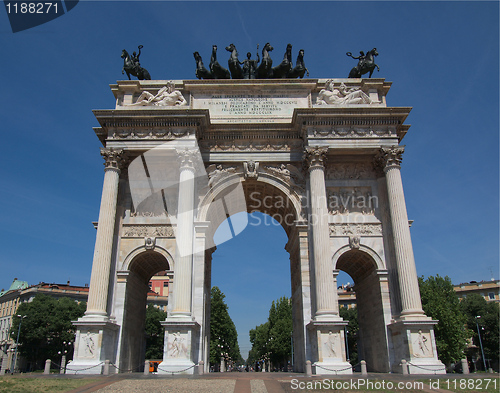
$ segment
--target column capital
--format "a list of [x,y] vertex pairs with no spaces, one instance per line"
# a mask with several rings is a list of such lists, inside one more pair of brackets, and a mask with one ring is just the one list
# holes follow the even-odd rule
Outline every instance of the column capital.
[[393,146],[391,147],[382,147],[379,151],[374,160],[375,167],[380,169],[386,171],[390,168],[400,168],[402,160],[402,155],[404,152],[405,146]]
[[325,165],[327,150],[328,152],[328,147],[306,146],[305,148],[305,152],[303,157],[305,164],[309,170],[316,168],[323,168],[324,170]]
[[117,150],[112,149],[114,148],[101,148],[100,152],[105,161],[104,166],[105,164],[105,169],[115,169],[122,170],[125,165],[127,161],[127,153],[123,149]]
[[200,153],[198,149],[192,148],[187,148],[181,149],[176,150],[180,164],[180,169],[188,169],[195,170],[199,163],[199,159]]

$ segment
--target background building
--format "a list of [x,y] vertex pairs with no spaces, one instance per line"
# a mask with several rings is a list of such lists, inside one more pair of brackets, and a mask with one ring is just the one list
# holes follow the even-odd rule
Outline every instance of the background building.
[[[77,286],[71,285],[69,280],[66,284],[49,283],[41,282],[35,285],[29,286],[27,282],[19,280],[15,278],[9,289],[0,291],[0,375],[5,374],[6,370],[11,370],[16,345],[15,340],[11,338],[9,333],[12,325],[12,318],[16,314],[19,304],[32,301],[35,296],[40,293],[57,298],[67,297],[79,302],[87,302],[89,289],[88,284],[81,286]],[[152,277],[149,283],[150,290],[147,295],[147,305],[152,304],[165,312],[168,302],[169,286],[172,282],[173,272],[169,271],[163,271]],[[18,367],[22,365],[22,360],[18,359]]]
[[460,299],[465,298],[469,294],[476,293],[483,297],[487,302],[500,302],[500,280],[492,280],[490,281],[482,281],[478,282],[474,281],[470,281],[469,283],[462,283],[454,286],[454,289]]

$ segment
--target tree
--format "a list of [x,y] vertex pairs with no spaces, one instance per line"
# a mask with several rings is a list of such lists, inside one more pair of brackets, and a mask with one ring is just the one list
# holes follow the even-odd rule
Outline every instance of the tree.
[[146,350],[145,355],[146,359],[163,359],[164,345],[164,329],[160,322],[166,319],[167,313],[154,306],[149,304],[146,310],[145,333],[146,331]]
[[236,328],[228,312],[228,307],[224,301],[225,296],[221,291],[217,286],[211,288],[211,303],[210,326],[210,363],[216,365],[220,363],[221,355],[228,359],[232,359],[235,363],[240,363],[242,359],[237,339],[237,333]]
[[31,363],[31,369],[43,368],[46,359],[51,359],[55,363],[61,359],[60,351],[68,350],[67,359],[71,359],[73,354],[73,345],[64,345],[64,342],[73,344],[75,336],[75,327],[72,322],[83,316],[86,309],[86,303],[78,303],[69,298],[61,298],[57,299],[43,294],[37,294],[32,302],[20,304],[14,317],[10,334],[13,340],[16,341],[20,322],[18,354]]
[[249,333],[250,341],[252,345],[247,361],[247,365],[253,365],[267,356],[267,343],[269,340],[269,322],[265,323],[255,327],[255,329],[251,329]]
[[275,303],[273,300],[271,307],[268,320],[269,324],[269,342],[268,349],[270,353],[270,359],[273,364],[281,369],[285,368],[289,359],[291,359],[291,342],[293,329],[291,300],[286,297],[282,297]]
[[250,341],[252,344],[252,348],[249,354],[249,359],[248,364],[264,359],[269,358],[275,367],[282,369],[286,367],[289,359],[291,359],[291,342],[293,329],[291,300],[285,296],[276,301],[273,301],[269,312],[268,322],[258,326],[254,329],[250,330]]
[[347,328],[347,337],[349,357],[350,363],[355,366],[358,362],[358,350],[357,343],[359,328],[357,307],[349,308],[341,307],[339,311],[339,315],[345,320],[349,322]]
[[[460,302],[460,307],[466,317],[466,325],[473,338],[473,343],[478,349],[480,346],[477,329],[479,327],[481,333],[481,337],[485,358],[493,360],[496,364],[499,358],[499,333],[500,305],[493,302],[489,303],[479,294],[473,293],[467,295],[467,297]],[[477,326],[476,324],[476,317],[480,316],[477,319]]]
[[449,277],[440,277],[438,274],[436,277],[430,276],[425,281],[423,277],[419,277],[419,284],[422,301],[422,307],[427,316],[439,321],[434,328],[437,350],[439,359],[447,365],[457,362],[464,358],[464,351],[467,346],[467,339],[471,336],[465,328],[466,319],[460,307],[460,302]]

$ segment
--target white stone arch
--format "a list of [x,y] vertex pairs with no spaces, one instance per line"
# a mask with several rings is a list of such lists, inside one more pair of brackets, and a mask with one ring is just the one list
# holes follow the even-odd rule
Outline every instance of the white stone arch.
[[[360,244],[358,250],[365,253],[369,255],[375,263],[376,267],[376,270],[385,270],[386,268],[385,264],[380,255],[374,250],[366,245]],[[332,265],[334,270],[338,270],[337,263],[341,256],[347,252],[353,249],[347,244],[337,250],[332,257]]]
[[[198,206],[198,211],[197,220],[201,222],[207,221],[211,204],[216,200],[224,196],[228,189],[239,184],[244,187],[244,186],[248,180],[244,178],[242,173],[236,173],[227,176],[215,184],[202,198]],[[253,179],[249,181],[267,185],[268,185],[277,189],[286,197],[293,207],[293,213],[297,220],[303,220],[303,211],[300,200],[301,195],[282,179],[265,172],[259,172],[258,179]],[[240,211],[248,211],[246,208],[246,203],[242,203]],[[242,209],[244,205],[246,209]]]
[[167,261],[169,265],[170,270],[174,271],[175,267],[175,262],[173,257],[171,253],[165,248],[161,246],[156,245],[153,249],[148,249],[143,245],[131,250],[127,255],[124,260],[121,264],[119,271],[126,271],[130,270],[130,266],[133,261],[142,254],[153,251],[158,253],[162,255]]

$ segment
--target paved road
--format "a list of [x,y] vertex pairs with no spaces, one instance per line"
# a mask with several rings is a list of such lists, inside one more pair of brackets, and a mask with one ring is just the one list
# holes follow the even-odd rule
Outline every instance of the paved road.
[[[440,376],[424,375],[372,374],[364,377],[359,374],[351,376],[311,377],[307,378],[304,374],[280,373],[213,373],[200,376],[184,377],[176,376],[172,377],[138,374],[121,374],[107,377],[101,376],[98,381],[74,390],[67,393],[142,393],[146,392],[163,393],[290,393],[310,391],[320,391],[319,389],[303,390],[298,388],[300,383],[315,382],[319,384],[324,380],[335,383],[341,383],[349,389],[336,389],[337,391],[352,392],[359,390],[366,391],[361,385],[357,385],[361,379],[365,384],[369,381],[373,383],[393,383],[392,391],[411,393],[419,392],[438,393],[445,393],[446,380],[458,379],[487,378],[498,378],[498,374],[472,374],[468,375],[450,374]],[[404,389],[397,389],[398,383],[407,384]],[[373,391],[387,392],[392,390],[377,388]],[[429,382],[434,383],[433,387],[429,387]],[[420,385],[411,385],[416,383]]]

